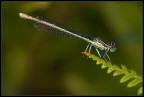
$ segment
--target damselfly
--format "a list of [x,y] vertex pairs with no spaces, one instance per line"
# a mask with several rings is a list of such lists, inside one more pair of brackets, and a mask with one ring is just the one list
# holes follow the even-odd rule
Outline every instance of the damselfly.
[[111,42],[110,44],[107,44],[100,39],[99,37],[91,39],[87,37],[82,34],[75,33],[75,32],[68,29],[64,27],[57,25],[57,24],[50,21],[47,21],[41,18],[36,17],[36,18],[29,15],[23,13],[19,13],[20,17],[26,19],[30,20],[35,22],[36,26],[40,28],[41,29],[46,30],[44,31],[49,31],[53,30],[54,32],[57,31],[60,33],[65,33],[76,37],[86,41],[89,43],[88,46],[87,46],[85,51],[88,51],[90,54],[91,48],[91,47],[95,47],[96,50],[100,58],[102,57],[98,49],[106,51],[105,52],[103,56],[103,58],[107,61],[106,57],[104,56],[107,56],[108,60],[111,61],[110,57],[108,55],[108,51],[113,52],[116,50],[115,43]]

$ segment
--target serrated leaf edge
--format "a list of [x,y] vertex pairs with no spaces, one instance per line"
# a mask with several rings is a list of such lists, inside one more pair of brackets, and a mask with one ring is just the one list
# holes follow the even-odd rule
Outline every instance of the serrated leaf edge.
[[[121,78],[120,82],[122,83],[127,81],[132,78],[133,78],[133,80],[137,78],[137,79],[141,80],[142,83],[142,76],[138,76],[136,72],[135,71],[130,69],[129,71],[125,65],[121,65],[121,68],[118,67],[120,66],[114,65],[113,65],[109,62],[105,62],[105,60],[101,59],[98,57],[94,55],[87,52],[82,52],[82,54],[84,54],[88,56],[88,57],[94,59],[92,60],[96,61],[96,65],[98,65],[102,64],[101,68],[105,68],[108,67],[107,73],[110,73],[114,71],[113,75],[116,71],[119,72],[124,72],[120,74],[124,74],[125,75]],[[128,80],[124,81],[121,82],[122,78],[127,75],[130,75],[131,76]],[[139,95],[143,93],[141,92],[142,93],[139,92],[142,87],[138,90],[137,94]],[[113,70],[109,72],[108,70],[110,69]],[[129,82],[129,84],[127,86],[132,82],[133,81]],[[119,73],[118,75],[120,75]]]

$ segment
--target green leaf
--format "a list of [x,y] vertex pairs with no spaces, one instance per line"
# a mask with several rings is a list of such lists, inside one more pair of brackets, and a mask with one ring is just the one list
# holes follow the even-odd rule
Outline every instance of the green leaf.
[[129,83],[127,86],[128,87],[132,87],[142,82],[142,80],[138,78],[135,79],[130,82]]
[[98,60],[98,57],[94,56],[96,55],[91,55],[91,58],[94,60]]
[[131,74],[127,74],[121,78],[120,83],[122,83],[126,81],[127,81],[133,77]]
[[131,74],[135,75],[133,76],[137,75],[136,71],[132,70],[129,70]]
[[110,73],[114,71],[114,69],[109,67],[107,71],[107,73]]
[[97,59],[96,65],[98,65],[102,64],[101,60],[99,59]]
[[93,56],[88,54],[89,58],[93,58]]
[[101,68],[103,69],[109,66],[103,64]]
[[125,65],[121,65],[122,69],[122,70],[127,71],[128,71],[126,66]]
[[143,94],[142,93],[142,88],[141,86],[137,93],[139,95]]
[[112,67],[113,65],[109,62],[107,63],[108,67]]
[[93,58],[94,61],[98,59],[94,57]]
[[[121,83],[125,82],[132,78],[135,78],[133,80],[128,83],[127,87],[132,87],[140,83],[141,81],[142,83],[142,76],[138,76],[136,72],[137,71],[127,69],[127,68],[124,64],[123,66],[122,64],[120,69],[118,65],[115,65],[110,62],[105,62],[105,60],[101,59],[98,57],[94,55],[87,52],[81,52],[90,58],[93,58],[91,59],[96,60],[96,65],[101,65],[99,64],[103,65],[100,67],[103,68],[109,67],[107,71],[107,73],[110,73],[114,71],[113,76],[116,76],[122,74],[126,74],[121,78],[120,83]],[[142,87],[138,90],[137,94],[139,95],[143,93],[142,88]]]
[[116,65],[111,66],[116,70],[120,70],[120,68]]
[[103,69],[109,66],[105,63],[103,62],[101,63],[103,63],[101,68]]
[[115,71],[113,74],[113,76],[116,76],[124,73],[125,72],[119,71]]

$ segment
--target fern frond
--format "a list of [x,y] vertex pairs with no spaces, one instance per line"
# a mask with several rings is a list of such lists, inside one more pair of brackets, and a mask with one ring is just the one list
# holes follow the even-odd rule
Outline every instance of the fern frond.
[[[111,73],[114,72],[113,75],[113,76],[117,76],[123,74],[124,76],[120,79],[120,83],[126,82],[127,81],[131,79],[133,80],[129,82],[127,86],[128,87],[132,87],[137,85],[138,84],[142,83],[142,76],[137,75],[136,71],[130,69],[126,69],[128,68],[124,65],[121,65],[121,69],[118,65],[113,64],[109,62],[104,61],[106,60],[101,59],[98,57],[94,55],[87,52],[82,52],[82,54],[84,54],[90,58],[92,58],[95,62],[96,60],[96,65],[100,65],[101,63],[102,67],[101,65],[102,70],[104,68],[108,68],[107,73]],[[142,88],[141,86],[137,93],[137,95],[141,95],[142,93]]]

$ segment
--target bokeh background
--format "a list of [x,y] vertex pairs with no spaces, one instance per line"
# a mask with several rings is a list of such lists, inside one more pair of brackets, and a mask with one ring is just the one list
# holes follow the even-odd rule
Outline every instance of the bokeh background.
[[[102,38],[107,42],[115,41],[117,49],[114,53],[109,53],[113,64],[122,65],[120,64],[126,65],[128,69],[132,69],[137,71],[138,75],[142,75],[142,32],[142,2],[2,2],[1,11],[2,15],[1,19],[2,31],[1,35],[2,41],[2,84],[2,95],[136,95],[140,85],[130,88],[125,87],[129,81],[121,84],[119,83],[122,76],[113,77],[112,74],[107,74],[107,69],[103,69],[102,70],[100,66],[96,66],[94,61],[85,57],[83,59],[81,52],[84,51],[88,43],[79,39],[59,38],[59,36],[54,38],[49,37],[46,33],[43,33],[34,28],[32,23],[30,21],[20,18],[19,15],[20,12],[28,14],[34,16],[41,16],[50,18],[60,23],[68,26],[83,33],[86,33],[93,36]],[[98,55],[93,47],[92,54]]]

